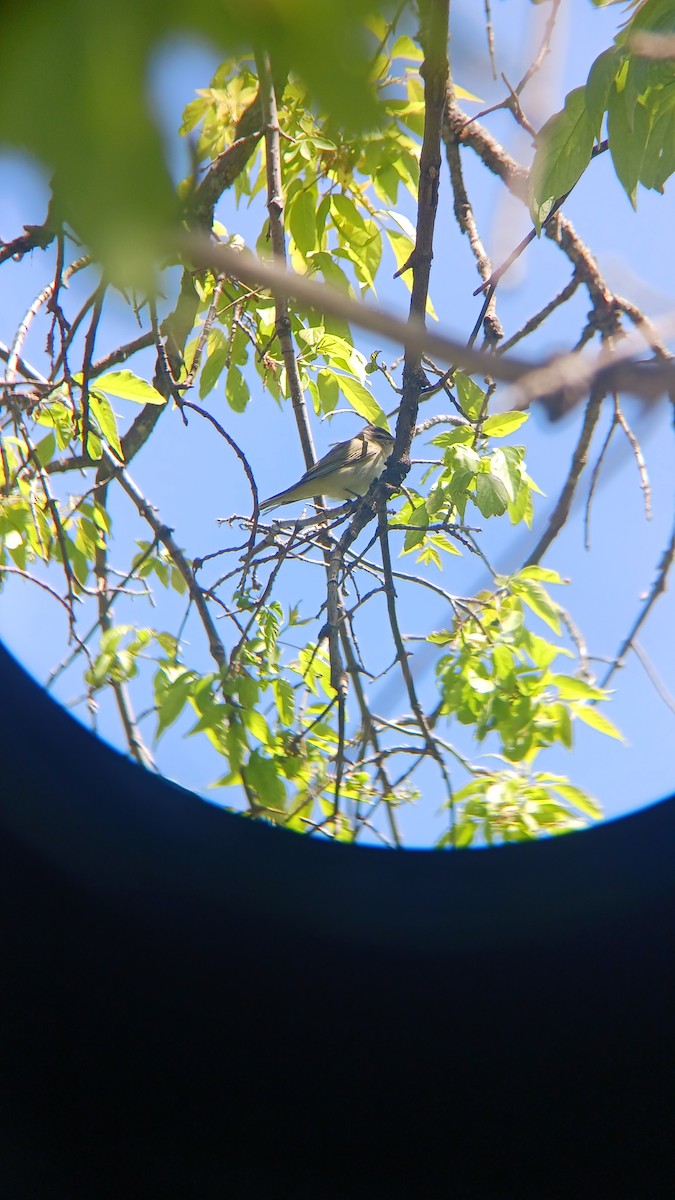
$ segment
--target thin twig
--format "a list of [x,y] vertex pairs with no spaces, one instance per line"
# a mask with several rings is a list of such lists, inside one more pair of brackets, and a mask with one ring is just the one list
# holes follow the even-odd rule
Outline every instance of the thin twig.
[[[112,689],[130,753],[141,766],[153,771],[157,770],[156,765],[140,734],[128,689],[124,681],[110,677],[108,682]],[[95,548],[94,561],[94,568],[98,583],[97,593],[98,615],[98,625],[103,635],[112,628],[112,616],[108,585],[108,573],[107,550],[104,540],[100,539]],[[105,507],[108,486],[104,484],[100,500],[101,505]]]
[[638,469],[640,481],[640,486],[643,492],[645,512],[645,516],[648,520],[652,518],[651,489],[646,464],[638,439],[629,425],[621,408],[618,395],[614,395],[616,421],[624,433],[633,451]]
[[[18,367],[21,349],[33,320],[41,308],[50,301],[54,293],[55,282],[53,281],[40,292],[24,315],[17,330],[7,358],[6,380],[10,382],[14,380]],[[90,264],[90,256],[82,256],[73,262],[63,273],[62,283],[66,283],[75,273],[83,269]]]
[[658,674],[653,664],[638,640],[633,637],[632,648],[659,696],[671,711],[675,714],[675,699],[668,690]]
[[[467,235],[478,271],[484,283],[491,277],[492,265],[479,233],[474,213],[466,190],[459,151],[459,141],[456,135],[450,132],[445,139],[446,151],[454,200],[454,213],[461,232]],[[495,289],[488,289],[484,304],[469,341],[469,346],[473,344],[479,328],[485,322],[486,341],[490,347],[494,347],[503,336],[503,329],[497,316],[494,299]]]
[[387,517],[385,506],[381,504],[379,511],[379,528],[383,565],[388,616],[397,657],[413,714],[423,735],[427,751],[437,764],[446,787],[449,805],[453,807],[453,788],[446,766],[416,693],[408,658],[400,631],[396,606],[396,595],[393,580],[391,560],[388,542]]
[[601,681],[599,686],[605,688],[616,671],[622,665],[628,650],[632,648],[635,637],[660,595],[665,591],[668,576],[675,557],[675,522],[668,543],[664,550],[657,568],[657,574],[654,582],[628,634],[623,641],[614,660]]
[[244,589],[247,575],[250,567],[258,525],[259,506],[257,486],[249,463],[244,453],[235,441],[212,414],[193,402],[183,401],[183,407],[194,411],[210,422],[239,458],[251,489],[253,500],[253,512],[251,533],[245,558],[240,588]]
[[189,595],[197,610],[208,640],[209,650],[220,672],[224,675],[227,668],[227,657],[224,646],[217,632],[202,590],[196,581],[194,573],[184,554],[173,538],[172,531],[160,521],[156,511],[143,495],[126,470],[119,465],[112,454],[104,445],[103,454],[108,462],[112,474],[138,510],[139,514],[150,526],[158,541],[163,544],[186,583]]
[[524,338],[528,336],[543,324],[548,317],[571,298],[577,291],[581,281],[577,274],[576,269],[569,283],[550,301],[535,314],[515,333],[509,338],[500,343],[496,350],[496,354],[503,354]]
[[621,347],[581,362],[578,356],[563,355],[541,364],[508,356],[499,356],[469,347],[462,342],[430,330],[416,316],[405,322],[388,311],[351,298],[330,285],[285,269],[273,262],[263,262],[251,254],[188,235],[178,238],[184,252],[195,264],[228,274],[245,282],[248,286],[258,284],[281,296],[295,296],[300,303],[354,323],[364,329],[405,345],[420,355],[428,353],[445,362],[452,362],[470,373],[488,373],[495,379],[515,384],[511,401],[524,407],[536,395],[569,387],[586,387],[601,376],[608,390],[629,390],[638,395],[653,397],[675,383],[675,361],[654,362],[631,361],[635,350]]
[[573,454],[569,472],[561,493],[551,515],[546,529],[523,565],[525,567],[537,564],[567,521],[572,502],[579,479],[587,463],[590,444],[599,418],[604,393],[595,387],[587,403],[583,422],[578,441]]
[[586,550],[590,550],[590,516],[592,503],[601,468],[617,425],[616,416],[614,415],[611,422],[594,466],[590,481],[584,514],[584,545]]

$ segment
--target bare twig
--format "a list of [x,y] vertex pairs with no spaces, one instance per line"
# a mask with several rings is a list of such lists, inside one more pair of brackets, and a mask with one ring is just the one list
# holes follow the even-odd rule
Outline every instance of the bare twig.
[[492,21],[490,0],[484,0],[486,33],[489,57],[493,79],[497,80],[497,74],[495,56],[494,31]]
[[[492,271],[492,265],[479,234],[473,210],[465,186],[459,150],[459,141],[455,133],[449,130],[444,140],[454,198],[454,213],[460,229],[468,238],[479,274],[484,282],[490,278]],[[476,323],[477,329],[485,322],[485,333],[488,346],[493,347],[503,336],[503,329],[496,313],[493,287],[486,296],[484,307]],[[475,334],[468,340],[472,346]]]
[[645,460],[638,440],[627,421],[619,403],[619,397],[615,393],[614,400],[616,421],[624,433],[632,449],[638,469],[640,481],[640,486],[643,492],[646,519],[651,519],[652,515],[651,496],[651,489]]
[[[9,383],[14,379],[18,368],[21,350],[31,324],[40,309],[52,299],[55,288],[55,282],[51,281],[39,294],[32,303],[22,319],[16,333],[7,360],[6,379]],[[88,256],[82,256],[76,260],[63,272],[62,283],[66,283],[74,274],[89,265],[91,260]]]
[[227,667],[227,656],[222,642],[217,632],[202,590],[196,581],[194,573],[185,556],[173,537],[171,530],[161,522],[155,510],[143,495],[126,470],[119,465],[112,454],[103,446],[103,454],[108,462],[112,475],[132,501],[141,516],[149,525],[158,541],[163,544],[186,583],[189,595],[196,608],[206,634],[211,655],[220,671],[224,674]]
[[632,648],[636,636],[659,597],[666,589],[667,578],[675,558],[675,522],[668,543],[664,550],[657,568],[657,574],[653,584],[629,632],[623,641],[614,660],[602,679],[599,686],[605,688],[618,668],[622,666],[628,650]]
[[593,468],[587,496],[584,514],[584,544],[586,550],[590,549],[590,516],[592,503],[601,468],[617,425],[616,416],[614,416],[611,422],[596,461]]
[[90,374],[92,378],[104,373],[114,366],[125,361],[136,353],[153,345],[154,340],[152,332],[147,332],[132,341],[117,348],[97,362],[92,364]]
[[426,749],[429,755],[437,764],[445,784],[449,805],[453,805],[453,787],[444,760],[418,698],[410,669],[407,652],[401,635],[396,607],[396,598],[388,540],[386,507],[381,503],[379,511],[379,530],[382,555],[388,616],[398,660],[413,714],[424,739]]
[[579,479],[588,461],[588,451],[599,417],[604,393],[595,387],[587,403],[584,419],[577,444],[574,451],[569,472],[557,503],[550,517],[545,531],[523,565],[527,567],[538,563],[566,522]]
[[503,354],[524,338],[528,336],[543,324],[546,319],[573,296],[581,283],[575,269],[574,273],[569,283],[550,301],[545,305],[522,326],[520,330],[504,341],[496,348],[496,353]]
[[251,254],[186,235],[179,239],[186,253],[196,263],[242,280],[249,285],[258,284],[279,295],[296,297],[301,303],[354,323],[365,329],[411,348],[414,353],[428,353],[446,362],[452,362],[470,373],[488,373],[495,379],[515,384],[510,400],[524,408],[534,396],[558,391],[563,387],[586,388],[601,376],[608,390],[617,389],[653,398],[675,383],[675,363],[672,359],[662,362],[631,361],[635,350],[619,348],[582,361],[577,356],[561,355],[543,365],[507,356],[498,356],[468,347],[462,342],[427,329],[417,316],[404,321],[387,311],[351,298],[330,285],[283,269],[275,263],[263,262]]
[[675,714],[675,697],[672,696],[661,679],[653,664],[643,648],[636,638],[633,638],[632,644],[632,648],[659,696],[670,710]]
[[257,534],[259,506],[257,486],[249,463],[244,453],[235,441],[211,413],[192,402],[183,401],[183,407],[194,411],[212,424],[239,458],[247,478],[252,494],[254,507],[251,534],[245,559],[240,586],[243,591],[252,556],[255,539]]
[[[108,681],[112,689],[130,753],[146,769],[156,771],[157,769],[152,756],[143,741],[139,731],[128,689],[123,681],[110,677]],[[98,583],[97,593],[98,613],[99,617],[98,624],[102,634],[106,633],[112,626],[111,600],[109,596],[108,579],[107,547],[101,539],[95,548],[94,567]],[[104,485],[100,499],[100,503],[105,506],[108,485]]]

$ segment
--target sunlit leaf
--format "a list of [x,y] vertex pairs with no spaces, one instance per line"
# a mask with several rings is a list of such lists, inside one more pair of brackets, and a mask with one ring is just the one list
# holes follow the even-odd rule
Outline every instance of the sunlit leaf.
[[162,405],[166,403],[166,398],[157,391],[154,386],[127,369],[109,372],[96,376],[96,386],[109,395],[115,396],[142,404],[151,404]]

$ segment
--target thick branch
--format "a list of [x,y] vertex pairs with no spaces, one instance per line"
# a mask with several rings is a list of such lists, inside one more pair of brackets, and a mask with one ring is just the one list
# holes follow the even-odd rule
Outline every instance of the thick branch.
[[[267,206],[269,217],[270,238],[275,259],[285,267],[287,263],[283,214],[284,202],[281,170],[280,133],[276,97],[272,76],[269,54],[265,51],[256,56],[260,85],[260,96],[265,132],[267,188]],[[288,382],[288,386],[307,470],[315,464],[316,456],[296,359],[288,310],[288,298],[277,295],[275,299],[275,322]],[[318,503],[323,503],[322,498],[317,496]]]
[[536,394],[541,395],[571,384],[586,389],[601,375],[606,389],[629,391],[641,396],[656,397],[675,382],[675,364],[672,359],[659,362],[629,361],[635,349],[605,350],[594,359],[580,360],[578,356],[564,355],[540,364],[510,356],[499,356],[469,347],[465,343],[427,329],[418,318],[403,320],[391,312],[353,299],[330,285],[286,270],[275,263],[263,262],[249,253],[186,235],[180,239],[185,251],[197,265],[225,273],[250,285],[268,288],[275,295],[292,296],[308,306],[354,323],[371,332],[408,347],[420,355],[427,353],[441,361],[455,364],[469,373],[489,373],[495,379],[514,384],[512,403],[523,404],[530,399],[530,385],[536,381]]
[[[245,168],[257,145],[260,135],[260,102],[257,97],[243,113],[236,126],[234,143],[213,165],[187,202],[186,223],[189,229],[210,234],[213,224],[215,206],[223,192],[233,185],[236,178]],[[186,343],[194,326],[199,304],[199,300],[191,270],[184,268],[179,296],[175,309],[162,323],[162,333],[165,340],[166,354],[174,380],[179,375]],[[146,405],[122,440],[122,447],[126,463],[131,461],[148,439],[164,410],[162,406]],[[158,354],[154,385],[167,399],[171,396],[172,380],[167,375],[161,354]]]
[[[409,319],[424,324],[428,294],[441,165],[441,135],[448,75],[447,45],[448,37],[449,0],[420,0],[419,8],[421,21],[420,40],[425,56],[421,69],[424,86],[425,112],[423,141],[421,150],[415,247],[409,264],[413,271]],[[387,482],[400,485],[410,469],[410,449],[417,418],[420,392],[425,380],[421,367],[421,353],[408,344],[404,361],[402,401],[396,428],[396,440],[391,464],[386,473]]]

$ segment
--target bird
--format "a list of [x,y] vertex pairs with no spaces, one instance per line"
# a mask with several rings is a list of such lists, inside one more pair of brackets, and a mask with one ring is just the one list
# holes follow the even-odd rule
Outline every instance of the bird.
[[394,438],[383,428],[369,423],[354,437],[337,444],[323,457],[319,460],[291,487],[264,500],[260,505],[261,510],[321,495],[334,499],[344,501],[355,499],[366,494],[372,482],[381,475],[394,444]]

